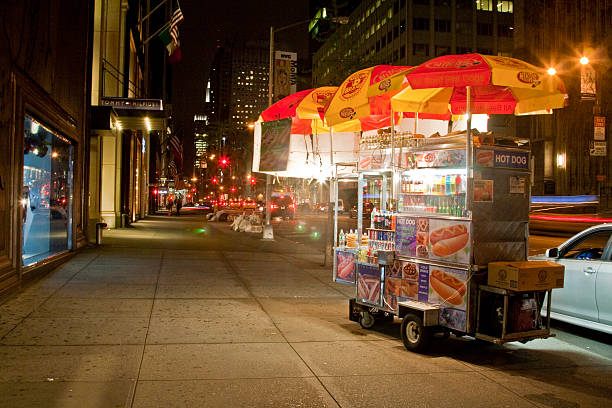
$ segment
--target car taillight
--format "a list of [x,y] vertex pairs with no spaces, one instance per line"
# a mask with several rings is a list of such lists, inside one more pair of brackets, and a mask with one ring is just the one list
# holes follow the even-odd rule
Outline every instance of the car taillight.
[[273,209],[277,209],[278,207],[278,205],[274,204],[270,204],[270,208]]
[[289,208],[294,209],[295,209],[295,203],[294,205],[293,203],[289,205]]

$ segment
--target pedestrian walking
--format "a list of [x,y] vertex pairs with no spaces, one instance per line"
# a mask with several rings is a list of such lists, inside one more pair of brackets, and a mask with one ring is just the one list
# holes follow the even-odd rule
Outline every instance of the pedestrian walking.
[[168,211],[168,216],[171,216],[172,214],[173,200],[171,196],[169,196],[166,201],[166,207]]
[[176,215],[179,216],[180,210],[182,207],[182,197],[178,197],[176,201]]

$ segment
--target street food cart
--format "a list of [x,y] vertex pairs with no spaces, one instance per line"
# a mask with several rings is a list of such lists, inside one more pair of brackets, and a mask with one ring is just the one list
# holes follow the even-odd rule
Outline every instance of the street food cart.
[[[471,54],[438,57],[410,70],[404,77],[409,85],[390,98],[391,112],[411,112],[438,115],[466,115],[465,130],[431,133],[426,137],[416,131],[397,135],[395,126],[380,131],[359,153],[359,221],[364,193],[376,195],[378,185],[378,209],[372,212],[369,228],[358,227],[357,239],[346,240],[346,245],[354,254],[353,270],[348,264],[349,257],[346,248],[337,248],[335,279],[340,282],[352,282],[355,286],[355,298],[349,301],[349,317],[365,328],[371,328],[377,319],[402,318],[401,337],[407,349],[417,351],[425,349],[435,333],[465,335],[500,344],[511,341],[524,341],[551,336],[549,317],[543,320],[539,313],[545,298],[550,306],[552,288],[563,287],[563,266],[554,263],[527,261],[531,173],[532,167],[528,141],[472,128],[472,114],[525,114],[546,113],[564,106],[565,90],[562,81],[525,62],[512,58]],[[335,120],[350,108],[340,104],[329,116]],[[339,89],[347,88],[344,82]]]
[[[549,303],[552,289],[563,285],[562,267],[558,265],[527,262],[530,188],[530,156],[527,142],[486,133],[476,136],[472,148],[466,149],[467,131],[440,137],[414,139],[411,147],[405,147],[394,156],[399,170],[392,172],[360,168],[360,192],[371,182],[378,186],[380,209],[373,212],[369,228],[359,229],[356,237],[335,252],[335,281],[355,284],[355,298],[350,300],[350,319],[358,322],[365,328],[373,327],[377,319],[403,318],[401,332],[405,346],[411,350],[422,350],[435,333],[469,335],[499,344],[511,341],[524,341],[551,336],[549,319],[542,319],[540,312],[546,292]],[[508,272],[513,268],[518,269],[520,275],[541,274],[531,285],[521,285],[519,277],[508,283]],[[388,208],[386,197],[393,182],[398,190],[396,207]],[[498,268],[495,275],[491,273],[491,268]],[[365,188],[367,198],[372,190]]]

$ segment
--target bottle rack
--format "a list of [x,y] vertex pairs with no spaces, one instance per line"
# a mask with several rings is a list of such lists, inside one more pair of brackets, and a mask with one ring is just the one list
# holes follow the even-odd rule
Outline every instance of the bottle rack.
[[[415,177],[419,170],[413,170],[413,175],[405,175],[401,177],[400,196],[400,200],[399,204],[402,212],[406,212],[424,214],[438,214],[459,217],[465,216],[466,196],[465,192],[466,188],[466,178],[464,174],[446,172],[439,174],[430,174],[424,178]],[[426,169],[430,173],[434,169]]]
[[371,228],[368,228],[368,240],[369,252],[381,250],[395,250],[395,231],[391,230]]

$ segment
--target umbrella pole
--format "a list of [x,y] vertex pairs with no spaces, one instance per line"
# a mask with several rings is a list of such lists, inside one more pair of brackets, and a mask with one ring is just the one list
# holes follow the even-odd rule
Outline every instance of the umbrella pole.
[[471,87],[466,85],[466,99],[467,121],[466,146],[466,159],[467,169],[466,192],[466,215],[471,217],[471,202],[473,183],[473,150],[472,146],[473,144],[471,128]]
[[395,191],[395,159],[394,150],[395,144],[394,115],[393,109],[391,107],[391,189],[390,194],[391,192],[391,197],[390,210],[395,212],[395,207],[394,203],[396,202]]

